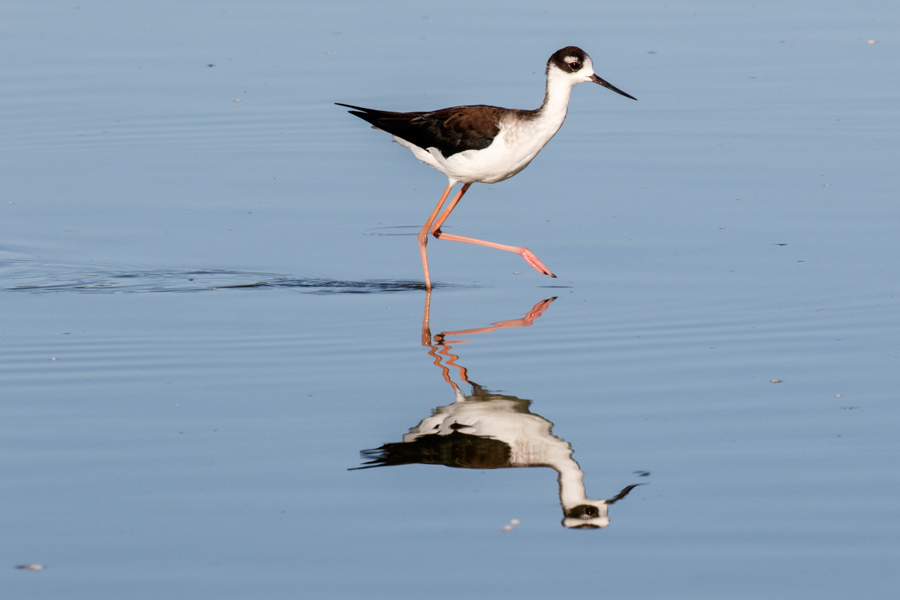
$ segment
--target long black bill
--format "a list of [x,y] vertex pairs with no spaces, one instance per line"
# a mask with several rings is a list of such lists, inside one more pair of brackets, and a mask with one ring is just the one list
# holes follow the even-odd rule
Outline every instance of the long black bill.
[[594,82],[630,99],[636,100],[638,99],[625,92],[617,88],[611,84],[607,82],[595,74],[591,78],[593,82]]

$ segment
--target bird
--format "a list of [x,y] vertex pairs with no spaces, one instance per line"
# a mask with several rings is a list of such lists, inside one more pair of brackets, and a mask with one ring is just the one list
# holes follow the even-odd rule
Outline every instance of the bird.
[[[440,228],[474,182],[492,184],[511,178],[525,168],[557,132],[565,120],[572,88],[579,83],[594,82],[632,100],[638,100],[596,75],[591,57],[579,47],[567,46],[553,53],[547,61],[545,95],[542,105],[535,110],[513,109],[487,105],[466,105],[421,112],[397,112],[373,109],[342,103],[334,103],[350,109],[349,113],[369,122],[374,129],[389,133],[397,143],[407,148],[421,161],[443,173],[449,183],[417,236],[424,271],[426,291],[432,289],[426,249],[429,234],[439,239],[469,243],[516,253],[541,274],[556,277],[528,248],[507,245],[445,233]],[[447,201],[454,186],[461,183],[461,187],[451,201]]]

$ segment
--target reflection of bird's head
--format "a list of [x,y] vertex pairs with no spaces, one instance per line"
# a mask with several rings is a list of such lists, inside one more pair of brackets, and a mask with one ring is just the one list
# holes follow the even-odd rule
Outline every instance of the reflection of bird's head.
[[595,500],[587,499],[574,506],[564,508],[564,517],[562,524],[568,528],[595,529],[609,526],[608,507],[625,497],[635,488],[642,484],[633,484],[623,488],[615,497],[604,500]]
[[564,518],[562,523],[566,528],[593,529],[604,528],[608,526],[610,522],[608,515],[608,502],[605,500],[586,500],[586,502],[564,510]]

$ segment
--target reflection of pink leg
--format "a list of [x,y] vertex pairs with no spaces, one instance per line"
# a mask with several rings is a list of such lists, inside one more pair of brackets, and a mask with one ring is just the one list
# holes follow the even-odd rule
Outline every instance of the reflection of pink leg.
[[504,321],[495,323],[488,327],[484,327],[466,330],[452,331],[444,332],[435,336],[435,340],[442,344],[461,343],[465,343],[469,340],[446,340],[445,338],[449,336],[455,336],[489,332],[499,329],[517,327],[524,327],[531,326],[534,320],[538,319],[549,306],[557,297],[555,297],[539,301],[524,318]]
[[[430,233],[439,239],[443,239],[468,243],[485,246],[515,253],[521,256],[535,269],[543,274],[555,277],[551,271],[528,249],[524,247],[518,247],[500,244],[466,237],[443,233],[440,228],[443,224],[471,184],[465,184],[454,200],[449,203],[447,207],[438,219],[434,221],[430,228]],[[420,247],[423,247],[420,241]]]
[[530,326],[535,319],[539,318],[556,298],[555,296],[541,301],[535,304],[535,305],[523,319],[505,321],[495,324],[499,328],[525,326]]
[[423,346],[431,346],[430,314],[431,296],[432,292],[431,288],[426,288],[426,297],[423,320],[421,339]]
[[429,348],[428,354],[434,359],[434,364],[441,369],[444,380],[452,386],[458,397],[462,394],[458,385],[451,380],[449,365],[459,370],[461,381],[473,385],[468,379],[467,369],[456,362],[460,357],[451,353],[452,344],[464,343],[468,340],[447,340],[446,336],[490,332],[497,329],[528,326],[532,325],[533,321],[539,318],[556,298],[555,297],[540,301],[522,318],[498,322],[488,327],[457,331],[452,331],[436,334],[433,343],[430,328],[430,311],[431,289],[426,292],[425,314],[423,318],[422,345]]

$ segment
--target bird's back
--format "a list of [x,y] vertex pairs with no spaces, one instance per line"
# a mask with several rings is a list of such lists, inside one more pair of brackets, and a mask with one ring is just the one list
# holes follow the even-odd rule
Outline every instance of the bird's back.
[[483,105],[460,106],[425,112],[395,112],[372,109],[344,104],[339,105],[354,109],[350,113],[368,122],[378,129],[385,131],[422,149],[435,148],[446,158],[467,150],[480,150],[489,147],[500,131],[502,119],[511,110],[493,106]]

